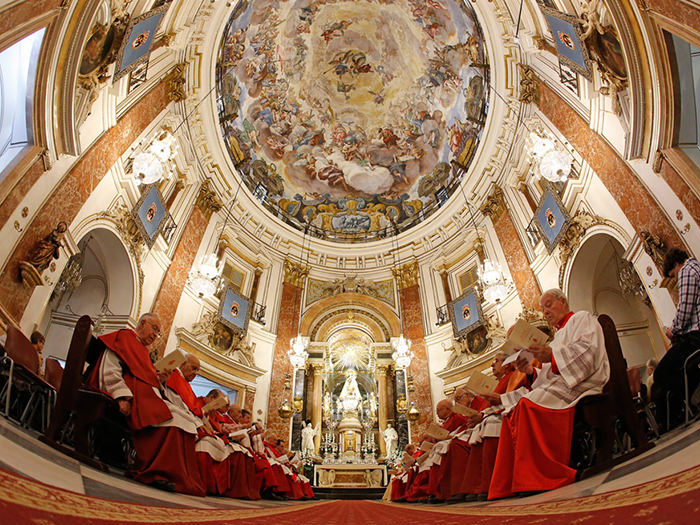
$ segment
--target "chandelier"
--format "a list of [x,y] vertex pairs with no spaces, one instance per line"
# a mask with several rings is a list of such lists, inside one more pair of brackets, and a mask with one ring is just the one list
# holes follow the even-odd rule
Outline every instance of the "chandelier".
[[499,263],[486,258],[482,264],[478,266],[477,272],[481,285],[483,298],[488,302],[492,304],[499,305],[506,297],[510,289],[510,284],[506,279]]
[[132,171],[137,184],[142,184],[146,185],[159,182],[164,177],[165,171],[164,164],[168,162],[175,154],[177,144],[174,136],[168,131],[163,131],[148,147],[145,151],[139,153],[133,158]]
[[222,264],[218,262],[217,254],[211,253],[202,256],[189,277],[189,284],[197,295],[201,298],[208,298],[214,296],[218,289],[222,268]]
[[569,153],[556,143],[554,136],[547,131],[539,129],[531,131],[526,142],[526,146],[533,165],[533,169],[542,177],[551,182],[563,182],[567,180],[571,172],[572,157]]
[[412,361],[413,354],[410,350],[411,340],[405,339],[402,333],[399,337],[392,340],[392,345],[394,350],[391,356],[397,369],[405,369],[409,367]]
[[300,369],[305,367],[308,357],[308,352],[306,351],[307,343],[301,335],[298,335],[290,341],[290,348],[288,355],[290,362],[295,370]]

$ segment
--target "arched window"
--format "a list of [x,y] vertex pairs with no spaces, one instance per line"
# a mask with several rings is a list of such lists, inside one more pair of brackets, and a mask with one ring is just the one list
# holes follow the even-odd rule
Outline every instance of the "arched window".
[[32,112],[36,71],[39,54],[44,35],[46,29],[41,29],[4,50],[0,54],[0,182],[4,179],[6,169],[24,147],[33,144]]

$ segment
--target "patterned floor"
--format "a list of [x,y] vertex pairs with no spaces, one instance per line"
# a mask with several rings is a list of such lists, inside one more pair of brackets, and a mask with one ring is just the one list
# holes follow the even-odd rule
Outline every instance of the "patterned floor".
[[[656,447],[627,463],[599,475],[557,490],[525,498],[444,505],[399,505],[351,502],[329,506],[324,502],[282,502],[262,500],[254,502],[211,497],[201,498],[164,492],[131,481],[115,473],[107,474],[83,465],[39,442],[34,436],[0,418],[0,467],[7,471],[0,479],[0,490],[18,497],[17,486],[24,485],[29,502],[37,491],[45,493],[37,501],[47,501],[46,491],[53,492],[51,505],[65,504],[74,509],[81,505],[88,509],[87,501],[99,501],[101,506],[117,507],[135,521],[142,509],[151,509],[146,512],[152,522],[159,514],[171,516],[162,522],[194,521],[205,522],[232,522],[218,512],[194,512],[201,509],[234,511],[235,519],[252,520],[274,514],[276,524],[285,515],[284,522],[294,523],[311,510],[316,519],[327,514],[325,523],[379,522],[380,515],[410,514],[412,523],[435,522],[452,523],[456,516],[470,515],[470,521],[488,523],[492,519],[530,516],[535,522],[544,514],[550,517],[558,513],[580,514],[582,522],[602,511],[617,513],[626,505],[642,505],[635,523],[659,523],[657,513],[661,507],[667,523],[680,523],[700,510],[700,479],[700,422],[670,433],[657,442]],[[354,519],[339,507],[353,505],[353,509],[366,517]],[[26,523],[59,523],[52,519],[36,518]],[[68,491],[52,491],[33,480]],[[560,516],[567,524],[576,522],[569,517]],[[81,495],[90,497],[72,501]],[[643,510],[648,501],[650,510]],[[13,473],[29,479],[24,480]]]

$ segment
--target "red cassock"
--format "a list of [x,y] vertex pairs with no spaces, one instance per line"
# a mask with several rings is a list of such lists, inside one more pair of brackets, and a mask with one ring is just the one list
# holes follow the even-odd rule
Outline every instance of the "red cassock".
[[[416,474],[416,470],[412,468],[408,468],[405,472],[393,478],[392,483],[391,501],[397,501],[403,500],[406,498],[408,490]],[[425,451],[418,450],[411,456],[416,459],[423,455]]]
[[[471,448],[467,442],[459,439],[453,439],[440,464],[432,467],[430,472],[429,489],[430,494],[438,499],[445,500],[455,495],[463,494],[463,481],[464,475],[471,453]],[[480,411],[491,405],[484,399],[478,396],[470,402],[469,408]],[[464,423],[462,426],[466,427],[469,418],[464,418]]]
[[[285,473],[281,466],[277,464],[273,464],[273,469],[278,471],[287,480],[289,487],[288,491],[281,492],[283,495],[291,499],[313,498],[314,494],[309,482],[301,480],[295,472],[290,475]],[[277,450],[275,446],[268,442],[264,442],[266,449],[276,458],[281,457],[282,456],[281,452]]]
[[[151,426],[171,419],[172,415],[163,399],[157,395],[153,388],[160,388],[156,371],[150,359],[148,351],[132,330],[124,329],[100,337],[108,349],[116,353],[126,367],[123,371],[123,379],[133,395],[130,415],[126,419],[133,432],[133,442],[136,453],[135,468],[127,473],[136,480],[148,484],[158,481],[174,482],[177,491],[200,496],[205,496],[205,488],[201,478],[195,452],[196,437],[176,427],[155,427]],[[99,372],[102,355],[87,382],[89,386],[99,389]]]
[[[439,469],[441,465],[433,465],[430,468],[416,474],[407,490],[406,497],[406,501],[418,501],[429,497],[436,494],[439,480],[441,476]],[[463,416],[459,414],[453,413],[443,422],[441,426],[450,432],[454,431],[467,424],[467,419]],[[446,460],[443,456],[441,463]]]
[[568,466],[570,455],[575,407],[563,409],[553,409],[542,407],[524,397],[503,419],[494,469],[488,493],[488,500],[506,497],[518,492],[542,491],[551,490],[571,483],[575,480],[576,470]]
[[[482,442],[472,445],[466,468],[460,474],[459,491],[452,494],[484,494],[488,493],[495,462],[498,445],[498,437],[483,437]],[[527,375],[512,371],[506,373],[499,381],[494,393],[501,394],[515,390],[527,384]]]

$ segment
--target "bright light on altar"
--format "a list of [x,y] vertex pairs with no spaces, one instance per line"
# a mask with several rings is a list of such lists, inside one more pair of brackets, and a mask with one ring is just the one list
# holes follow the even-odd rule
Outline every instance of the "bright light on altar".
[[409,367],[413,358],[413,354],[410,350],[411,341],[407,339],[402,334],[391,342],[395,350],[392,354],[392,358],[397,368],[405,369]]
[[308,354],[306,351],[306,343],[300,334],[298,335],[290,341],[291,345],[288,354],[290,362],[295,369],[302,369],[306,364]]
[[571,167],[572,159],[571,155],[557,144],[553,136],[549,132],[542,130],[536,130],[531,132],[526,142],[526,146],[533,163],[533,169],[542,177],[551,182],[563,182],[567,180],[571,172]]
[[198,265],[190,272],[189,279],[189,283],[193,290],[198,294],[200,298],[209,298],[215,295],[218,288],[222,267],[218,262],[216,254],[213,253],[202,256]]
[[506,280],[499,263],[486,259],[482,265],[479,265],[478,274],[482,287],[482,295],[487,302],[498,305],[504,300],[508,293],[510,288],[510,283]]

